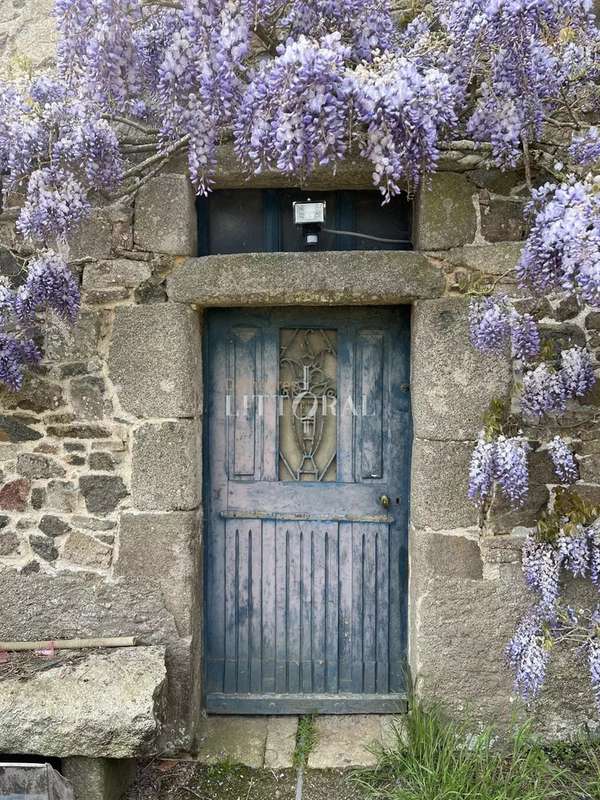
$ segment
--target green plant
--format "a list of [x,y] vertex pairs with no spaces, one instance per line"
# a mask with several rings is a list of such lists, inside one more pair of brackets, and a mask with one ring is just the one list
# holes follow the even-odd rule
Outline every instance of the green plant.
[[300,718],[298,724],[296,739],[296,744],[293,762],[295,767],[301,767],[306,765],[309,756],[316,744],[317,740],[317,734],[315,722],[315,715],[308,715]]
[[406,719],[396,725],[392,743],[378,752],[378,765],[374,771],[357,773],[356,779],[368,798],[379,798],[383,800],[548,800],[564,796],[565,771],[553,764],[541,746],[532,740],[527,727],[522,728],[514,735],[509,753],[495,747],[493,732],[488,730],[476,736],[470,735],[466,725],[447,721],[441,711],[434,706],[426,707],[417,703],[412,708]]

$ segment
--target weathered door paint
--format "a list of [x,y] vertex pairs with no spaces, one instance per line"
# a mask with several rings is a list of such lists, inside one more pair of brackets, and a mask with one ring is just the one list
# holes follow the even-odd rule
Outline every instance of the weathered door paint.
[[403,703],[406,632],[407,525],[411,426],[409,394],[409,310],[402,308],[277,309],[241,311],[214,310],[207,315],[206,380],[207,389],[205,595],[205,700],[209,713],[385,712],[398,710]]

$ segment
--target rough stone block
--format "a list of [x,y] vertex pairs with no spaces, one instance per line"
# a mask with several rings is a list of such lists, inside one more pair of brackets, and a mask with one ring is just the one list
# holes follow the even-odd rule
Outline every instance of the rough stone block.
[[479,271],[484,274],[498,277],[515,268],[520,259],[523,247],[523,242],[504,242],[495,244],[466,246],[433,254],[443,259],[450,264],[459,267],[463,267],[473,271]]
[[122,514],[121,519],[118,558],[114,565],[115,575],[147,577],[160,581],[167,607],[176,619],[179,631],[183,635],[191,634],[194,623],[193,611],[199,606],[200,579],[198,574],[200,534],[200,524],[194,512],[175,512],[167,514]]
[[121,477],[109,475],[82,475],[79,480],[80,490],[84,498],[87,510],[93,514],[107,514],[113,512],[121,500],[129,494]]
[[413,550],[419,549],[421,562],[432,576],[470,580],[481,580],[483,576],[483,562],[479,542],[474,538],[468,538],[457,533],[442,533],[423,531],[411,531]]
[[12,417],[0,415],[0,442],[12,442],[16,443],[28,441],[34,441],[42,438],[43,434],[29,426]]
[[11,409],[15,408],[38,413],[42,413],[46,411],[53,411],[64,404],[64,396],[61,386],[42,379],[36,375],[27,375],[22,390],[16,393],[3,390],[0,395],[1,399],[0,404],[3,409]]
[[35,479],[41,479],[53,477],[61,477],[65,475],[65,469],[53,459],[41,454],[37,454],[23,453],[17,457],[17,472],[24,477]]
[[53,537],[59,537],[65,535],[71,531],[70,525],[66,522],[58,517],[51,515],[44,515],[41,519],[39,525],[41,531],[48,536]]
[[12,531],[2,531],[0,534],[0,556],[7,556],[16,555],[19,549],[19,539],[16,533]]
[[78,418],[83,419],[101,419],[104,415],[105,393],[105,383],[102,378],[95,376],[82,376],[71,380],[70,385],[70,391],[72,406]]
[[132,497],[134,507],[142,511],[170,511],[196,509],[199,501],[199,462],[200,458],[196,423],[192,421],[178,421],[180,422],[148,423],[135,430],[133,448]]
[[158,304],[118,309],[116,313],[109,358],[110,376],[116,387],[119,400],[124,411],[140,417],[192,417],[196,412],[198,388],[200,384],[200,335],[197,315],[190,309],[174,304]]
[[419,250],[444,250],[464,245],[473,242],[477,229],[477,221],[473,196],[477,191],[465,176],[454,173],[438,173],[432,177],[431,184],[423,185],[416,201],[415,216],[415,247]]
[[195,195],[189,179],[185,176],[174,174],[164,174],[149,181],[138,193],[135,208],[134,239],[136,246],[141,249],[170,255],[193,256],[197,251],[197,227]]
[[523,204],[499,199],[493,199],[481,206],[482,212],[481,222],[483,238],[490,242],[517,241],[525,238],[526,230],[526,224],[523,212]]
[[97,354],[100,331],[100,313],[95,311],[83,311],[73,329],[53,327],[47,334],[46,341],[45,355],[49,362],[73,362],[86,360]]
[[47,489],[46,502],[48,507],[62,512],[71,513],[76,510],[78,502],[78,494],[74,483],[62,481],[53,480],[48,483]]
[[61,554],[61,558],[81,566],[100,569],[106,569],[110,566],[112,557],[112,548],[104,543],[79,531],[73,531],[68,537],[65,543]]
[[474,442],[438,441],[431,441],[416,439],[413,448],[411,509],[412,523],[417,528],[431,528],[435,530],[447,530],[477,525],[477,510],[467,497],[468,485],[468,469]]
[[418,438],[442,440],[464,440],[476,438],[482,426],[482,419],[492,400],[498,398],[509,399],[512,381],[512,371],[508,357],[483,356],[474,349],[469,340],[468,312],[469,300],[465,298],[444,298],[439,300],[423,301],[416,304],[413,317],[412,361],[413,365],[412,388],[412,405],[415,434]]
[[71,237],[69,242],[70,248],[70,258],[74,260],[82,258],[91,258],[95,260],[110,258],[112,245],[112,223],[108,212],[101,209],[95,209],[92,217],[82,223]]
[[118,259],[88,264],[84,267],[82,285],[84,291],[107,290],[117,287],[134,288],[151,277],[151,270],[148,262],[125,259]]
[[62,759],[62,774],[70,782],[74,792],[74,800],[121,800],[128,788],[135,779],[136,771],[136,762],[132,759],[112,759],[79,757],[75,756]]
[[59,553],[51,538],[42,534],[38,534],[32,533],[29,538],[29,541],[32,551],[41,558],[46,561],[55,561],[58,557]]
[[214,764],[227,760],[255,769],[263,768],[268,717],[224,717],[214,716],[202,720],[199,732],[198,761],[202,764]]
[[24,681],[20,676],[4,678],[0,695],[0,752],[41,753],[48,757],[86,756],[90,757],[127,758],[154,752],[162,714],[161,703],[166,677],[164,648],[159,646],[115,649],[108,652],[91,652],[82,658],[35,673]]
[[0,509],[8,511],[25,511],[31,485],[30,481],[22,478],[5,484],[0,490]]
[[214,306],[334,305],[405,304],[420,298],[439,297],[445,290],[445,280],[441,269],[421,254],[410,252],[355,252],[271,253],[211,256],[189,260],[175,268],[166,281],[170,300],[209,307]]

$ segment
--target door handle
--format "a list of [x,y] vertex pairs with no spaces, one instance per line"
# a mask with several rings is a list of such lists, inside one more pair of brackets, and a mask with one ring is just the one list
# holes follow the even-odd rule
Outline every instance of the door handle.
[[390,499],[387,495],[383,494],[385,495],[380,496],[379,501],[380,504],[386,509],[390,508],[391,503]]

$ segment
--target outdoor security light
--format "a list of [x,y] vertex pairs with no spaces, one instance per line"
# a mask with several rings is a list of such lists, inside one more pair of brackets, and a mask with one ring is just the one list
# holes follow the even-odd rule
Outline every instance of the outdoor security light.
[[294,219],[295,224],[302,226],[305,245],[310,248],[318,246],[321,228],[325,221],[326,209],[326,202],[311,202],[310,198],[306,201],[297,201],[293,203]]
[[293,203],[294,215],[294,222],[299,225],[314,224],[322,224],[325,222],[326,206],[326,202],[311,202],[310,199],[307,201],[297,201]]

